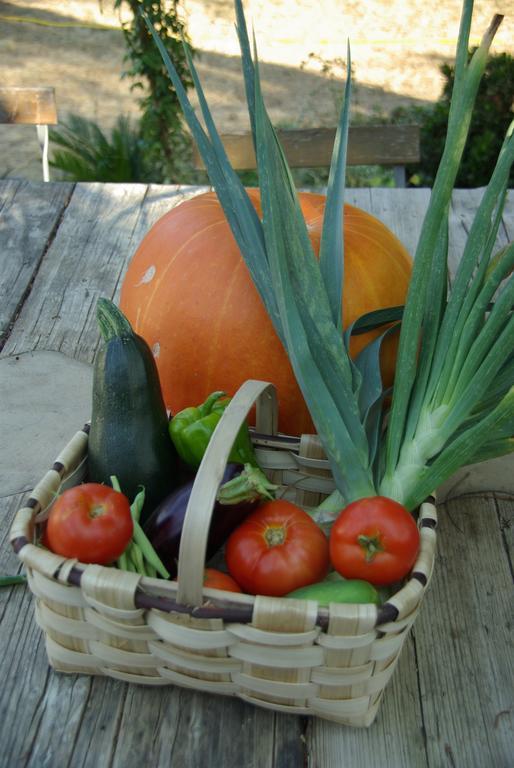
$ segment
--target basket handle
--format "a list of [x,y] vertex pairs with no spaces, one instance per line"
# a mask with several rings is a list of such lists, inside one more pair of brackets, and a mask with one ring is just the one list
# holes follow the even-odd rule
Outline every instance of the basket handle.
[[217,492],[222,479],[232,446],[241,427],[253,405],[256,404],[256,428],[259,433],[277,434],[277,400],[275,387],[270,383],[248,379],[238,390],[225,410],[212,435],[198,470],[186,510],[179,549],[177,602],[189,605],[201,605],[203,601],[203,578],[209,529]]

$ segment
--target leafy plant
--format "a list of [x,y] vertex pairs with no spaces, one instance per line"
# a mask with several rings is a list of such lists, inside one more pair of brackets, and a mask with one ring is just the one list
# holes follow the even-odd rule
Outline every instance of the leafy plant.
[[[514,58],[505,52],[489,57],[478,92],[476,104],[471,121],[468,140],[456,181],[456,186],[463,188],[485,186],[492,172],[507,129],[514,117]],[[413,106],[397,108],[391,114],[392,122],[415,122],[421,125],[421,161],[418,166],[406,169],[413,185],[432,186],[443,151],[451,103],[451,95],[455,79],[455,67],[445,63],[440,69],[445,79],[442,95],[436,104],[430,107]],[[510,186],[514,186],[514,169],[510,175]],[[476,49],[472,49],[468,54],[469,60]]]
[[169,3],[162,0],[116,0],[115,7],[119,9],[125,3],[132,11],[131,20],[122,27],[128,50],[126,58],[132,65],[121,77],[135,77],[133,88],[144,93],[138,101],[143,114],[138,122],[132,124],[128,117],[119,116],[109,136],[92,120],[73,114],[50,133],[50,138],[60,149],[53,153],[51,165],[61,171],[65,177],[75,181],[183,183],[193,183],[198,180],[198,174],[194,173],[191,156],[191,141],[183,120],[181,109],[174,88],[166,74],[165,67],[140,13],[144,12],[158,31],[159,36],[173,56],[184,83],[188,88],[192,83],[186,64],[181,39],[188,40],[184,24],[178,17],[179,0]]
[[139,102],[142,112],[139,132],[146,165],[151,171],[152,180],[158,182],[177,182],[190,168],[191,164],[189,160],[191,151],[190,139],[186,131],[179,102],[174,88],[167,75],[161,58],[152,40],[152,36],[142,18],[144,12],[172,59],[186,89],[192,85],[181,40],[189,41],[184,23],[179,17],[179,0],[116,0],[115,9],[125,5],[132,11],[132,19],[122,27],[128,50],[126,60],[130,61],[130,68],[121,75],[136,78],[132,88],[143,92]]
[[73,114],[56,129],[49,131],[52,143],[62,148],[54,151],[50,165],[58,169],[68,178],[75,181],[126,182],[139,182],[146,181],[148,175],[147,162],[138,129],[133,127],[127,117],[120,116],[117,120],[110,136],[106,135],[95,122],[78,115]]

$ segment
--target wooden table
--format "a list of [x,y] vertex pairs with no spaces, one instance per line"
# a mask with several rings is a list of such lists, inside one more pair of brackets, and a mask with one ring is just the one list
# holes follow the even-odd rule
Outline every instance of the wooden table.
[[[22,585],[0,590],[0,766],[70,767],[201,766],[298,768],[305,765],[314,767],[416,768],[447,766],[507,768],[514,753],[512,710],[512,544],[513,495],[492,489],[463,494],[457,488],[451,499],[439,506],[440,524],[436,571],[429,593],[386,693],[376,722],[369,730],[355,730],[320,720],[276,714],[235,700],[172,687],[155,689],[129,685],[112,679],[56,674],[48,667],[41,633],[34,621],[32,597]],[[173,187],[93,184],[37,184],[14,180],[0,181],[0,327],[3,339],[0,359],[38,350],[53,350],[80,361],[91,364],[99,341],[93,309],[99,295],[116,297],[129,258],[152,223],[171,206],[199,190]],[[347,199],[381,218],[413,253],[429,192],[425,190],[350,190]],[[19,564],[7,544],[11,519],[33,479],[31,466],[22,467],[22,483],[1,494],[0,573],[16,573]],[[481,191],[455,192],[451,220],[451,259],[456,262]],[[501,234],[503,242],[514,237],[514,200],[511,192]],[[48,445],[48,465],[62,446]],[[2,444],[17,438],[2,431]]]

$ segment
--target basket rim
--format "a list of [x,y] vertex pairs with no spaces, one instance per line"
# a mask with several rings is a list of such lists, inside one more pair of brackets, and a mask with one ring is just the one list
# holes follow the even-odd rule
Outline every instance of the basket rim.
[[[181,613],[200,619],[221,619],[228,622],[247,624],[252,621],[256,595],[243,595],[247,599],[243,604],[235,601],[232,593],[221,590],[206,590],[205,599],[203,605],[191,605],[180,603],[171,597],[150,594],[138,583],[134,595],[135,608],[146,610],[156,609],[168,613]],[[374,628],[379,630],[382,625],[396,621],[400,613],[398,608],[390,601],[412,582],[418,582],[424,590],[428,586],[429,578],[420,570],[415,570],[421,553],[421,548],[417,560],[409,577],[387,601],[377,608]],[[71,559],[64,559],[52,575],[52,579],[59,583],[80,588],[83,572],[91,565]],[[28,546],[32,551],[32,562],[38,551],[46,552],[33,544],[26,535],[15,535],[11,534],[11,545],[17,556]],[[61,482],[76,470],[87,454],[87,441],[84,452],[75,466],[67,467],[58,458],[48,472],[59,476]],[[424,502],[433,508],[433,513],[420,521],[420,528],[430,528],[436,536],[437,523],[436,496],[431,494]],[[31,512],[33,521],[37,514],[43,511],[41,504],[35,495],[31,495],[18,511],[18,515],[25,510]],[[330,618],[330,608],[318,606],[315,624],[322,629],[327,629]],[[165,584],[176,590],[178,586],[178,581],[144,578],[148,586],[152,581],[162,588]],[[65,452],[78,435],[88,436],[90,424],[87,422],[64,449]],[[259,434],[256,439],[269,440],[276,444],[281,441],[281,435],[270,436]],[[300,438],[284,435],[284,444],[290,447],[299,443]],[[266,597],[270,600],[283,598]],[[17,516],[11,530],[15,528]]]

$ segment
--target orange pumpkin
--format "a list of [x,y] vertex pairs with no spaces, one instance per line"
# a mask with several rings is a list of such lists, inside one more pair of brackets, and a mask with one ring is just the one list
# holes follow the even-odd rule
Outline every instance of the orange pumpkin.
[[[135,329],[153,349],[167,406],[172,412],[203,401],[213,390],[223,390],[232,395],[245,380],[251,378],[274,382],[278,392],[281,431],[291,434],[311,433],[313,426],[287,357],[250,277],[215,193],[205,193],[185,202],[164,215],[148,232],[131,261],[122,285],[120,305]],[[343,327],[367,311],[404,303],[412,265],[410,256],[395,236],[378,219],[348,204],[345,208],[345,259]],[[325,196],[301,192],[300,201],[315,253],[319,250]],[[381,361],[384,378],[390,382],[393,376],[396,342],[392,339],[384,347]],[[354,356],[372,337],[368,334],[352,339],[351,352]],[[258,190],[248,190],[253,204],[260,214]]]

